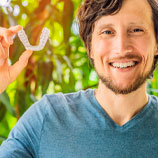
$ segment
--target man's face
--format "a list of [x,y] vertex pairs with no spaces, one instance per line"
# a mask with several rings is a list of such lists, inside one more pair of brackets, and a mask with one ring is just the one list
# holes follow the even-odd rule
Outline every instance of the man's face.
[[102,17],[95,23],[94,28],[92,35],[91,49],[90,56],[94,61],[94,65],[100,79],[105,85],[107,87],[117,94],[127,94],[137,89],[141,85],[145,82],[151,71],[153,64],[154,55],[156,54],[157,48],[155,36],[154,31],[154,25],[152,19],[152,11],[150,6],[146,0],[125,0],[121,9],[117,14]]

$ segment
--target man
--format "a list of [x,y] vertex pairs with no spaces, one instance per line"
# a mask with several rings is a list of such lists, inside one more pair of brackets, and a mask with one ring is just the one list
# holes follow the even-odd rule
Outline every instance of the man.
[[[80,34],[84,42],[88,52],[89,57],[96,70],[100,79],[98,88],[94,90],[89,89],[85,91],[80,91],[75,93],[65,94],[61,93],[52,95],[46,95],[39,101],[34,104],[21,118],[11,132],[8,138],[0,148],[0,158],[19,158],[23,157],[60,158],[137,158],[156,158],[158,154],[158,101],[157,97],[151,96],[146,93],[146,80],[151,77],[156,63],[158,52],[157,48],[158,38],[157,32],[158,24],[158,2],[155,0],[85,0],[80,8],[78,17],[80,26]],[[25,59],[27,63],[28,56],[20,59]],[[17,67],[21,63],[17,63],[16,70],[20,71]],[[7,37],[5,41],[7,44]]]

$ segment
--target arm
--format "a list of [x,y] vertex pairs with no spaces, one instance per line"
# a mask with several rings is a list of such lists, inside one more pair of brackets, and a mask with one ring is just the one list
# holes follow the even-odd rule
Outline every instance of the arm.
[[27,65],[29,57],[32,55],[32,51],[26,51],[21,55],[19,59],[15,64],[10,66],[8,63],[9,55],[9,46],[13,44],[13,40],[12,38],[18,31],[22,29],[22,27],[20,26],[14,26],[8,29],[1,27],[0,28],[0,94],[7,88],[9,84],[15,80],[19,74],[24,68]]
[[46,111],[45,100],[44,98],[37,102],[28,109],[20,119],[16,125],[12,130],[9,135],[8,139],[2,143],[2,144],[0,147],[0,158],[31,158],[38,157],[38,153],[40,142],[40,137],[44,120]]

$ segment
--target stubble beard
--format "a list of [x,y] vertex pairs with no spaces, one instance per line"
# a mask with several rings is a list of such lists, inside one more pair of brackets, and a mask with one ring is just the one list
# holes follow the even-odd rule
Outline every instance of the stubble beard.
[[144,74],[140,75],[136,78],[134,82],[125,88],[122,88],[114,83],[112,79],[108,77],[104,76],[98,72],[95,66],[95,65],[94,63],[94,67],[96,71],[96,72],[98,75],[99,79],[106,87],[112,91],[117,95],[120,94],[125,95],[135,91],[143,85],[147,80],[148,79],[152,78],[152,76],[154,69],[154,61],[152,65],[152,66],[149,71]]

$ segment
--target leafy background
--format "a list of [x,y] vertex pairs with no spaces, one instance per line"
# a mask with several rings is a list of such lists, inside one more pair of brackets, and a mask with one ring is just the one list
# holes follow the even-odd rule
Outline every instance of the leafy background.
[[[98,79],[94,69],[90,66],[85,48],[79,37],[78,28],[76,17],[77,9],[81,2],[81,0],[12,0],[11,4],[12,8],[12,11],[8,11],[8,9],[0,8],[0,26],[8,28],[11,26],[19,24],[23,26],[23,28],[28,36],[29,40],[32,45],[37,45],[43,27],[49,28],[51,33],[50,38],[45,47],[42,51],[34,52],[29,61],[27,66],[18,77],[0,96],[0,144],[6,139],[11,129],[13,128],[17,121],[28,108],[45,94],[51,94],[61,92],[65,93],[77,91],[81,89],[93,88],[97,87]],[[9,63],[14,64],[25,49],[16,35],[14,41],[14,45],[11,46]],[[154,95],[158,95],[158,73],[156,69],[154,78],[148,82],[148,92]]]

